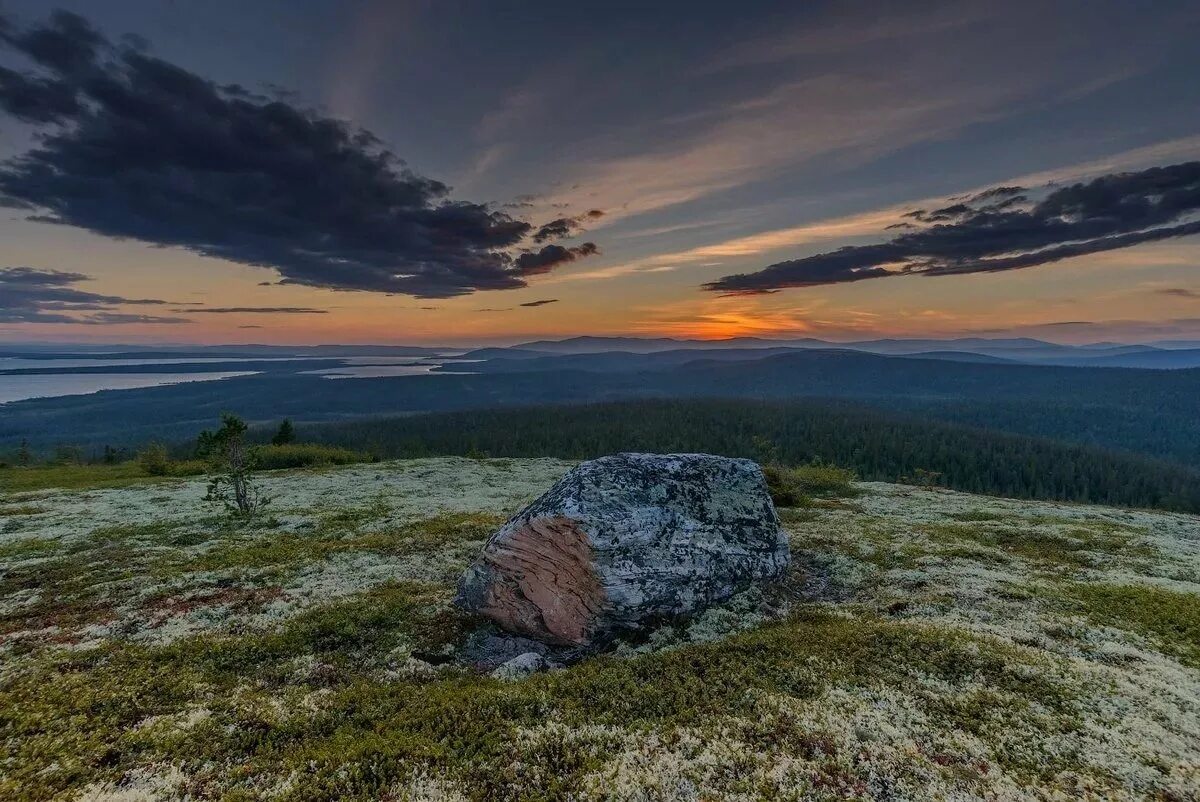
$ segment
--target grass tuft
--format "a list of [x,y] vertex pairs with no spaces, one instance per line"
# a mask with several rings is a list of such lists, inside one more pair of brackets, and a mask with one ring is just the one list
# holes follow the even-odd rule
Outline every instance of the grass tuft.
[[778,507],[812,507],[813,497],[840,498],[855,496],[857,492],[853,485],[855,474],[850,470],[826,464],[815,463],[796,467],[768,465],[762,468],[773,503]]

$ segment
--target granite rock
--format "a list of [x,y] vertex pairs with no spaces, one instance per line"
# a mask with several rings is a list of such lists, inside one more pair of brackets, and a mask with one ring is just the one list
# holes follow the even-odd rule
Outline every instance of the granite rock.
[[702,454],[649,454],[625,453],[583,462],[493,534],[460,582],[456,602],[460,607],[487,617],[507,631],[558,646],[597,648],[619,633],[644,628],[662,620],[693,614],[753,583],[779,577],[789,566],[789,549],[759,467],[753,461]]

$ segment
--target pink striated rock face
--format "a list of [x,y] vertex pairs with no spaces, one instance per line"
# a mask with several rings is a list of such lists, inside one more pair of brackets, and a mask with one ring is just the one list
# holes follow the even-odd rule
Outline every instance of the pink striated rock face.
[[557,645],[588,647],[600,644],[618,631],[636,629],[649,620],[693,613],[753,582],[779,576],[788,567],[788,548],[759,467],[752,462],[700,454],[667,455],[621,454],[583,463],[496,532],[460,582],[456,604],[487,617],[506,630]]
[[521,522],[479,558],[490,575],[509,579],[485,584],[479,610],[507,630],[534,636],[552,643],[575,644],[586,641],[591,621],[604,609],[604,593],[592,565],[592,550],[586,534],[574,520],[561,517],[536,517]]

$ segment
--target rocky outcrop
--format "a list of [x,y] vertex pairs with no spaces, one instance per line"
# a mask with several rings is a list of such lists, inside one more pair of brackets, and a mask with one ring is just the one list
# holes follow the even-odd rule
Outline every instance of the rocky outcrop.
[[788,545],[758,466],[751,461],[700,454],[620,454],[582,463],[492,535],[481,554],[460,581],[456,604],[487,617],[506,630],[560,646],[591,648],[605,643],[612,635],[670,617],[692,614],[754,582],[780,576],[789,564]]

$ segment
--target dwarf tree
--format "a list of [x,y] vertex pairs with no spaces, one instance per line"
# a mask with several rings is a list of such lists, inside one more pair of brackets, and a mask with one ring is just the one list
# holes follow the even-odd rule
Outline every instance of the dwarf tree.
[[214,432],[203,432],[201,438],[201,456],[208,460],[210,468],[209,481],[205,500],[222,504],[233,514],[244,517],[252,517],[270,503],[270,498],[261,492],[254,482],[252,473],[254,465],[253,453],[246,442],[247,424],[236,415],[227,413],[222,416],[222,426]]

